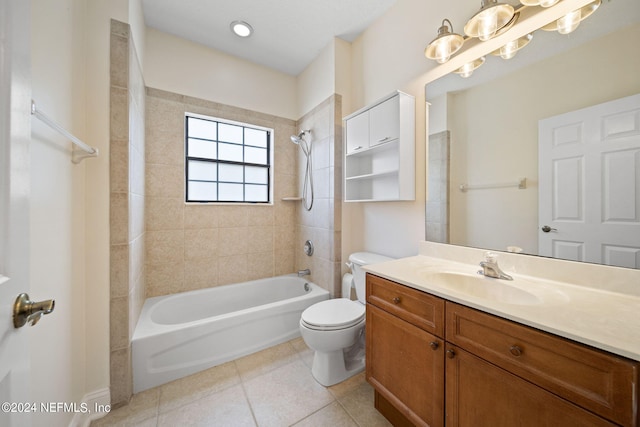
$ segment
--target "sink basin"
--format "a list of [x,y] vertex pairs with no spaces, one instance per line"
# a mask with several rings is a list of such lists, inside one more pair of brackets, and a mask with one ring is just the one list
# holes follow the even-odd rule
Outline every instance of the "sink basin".
[[428,275],[427,280],[431,284],[450,289],[457,292],[488,300],[517,305],[534,305],[541,304],[542,300],[537,296],[527,291],[511,285],[511,281],[490,278],[480,275],[475,275],[453,272],[439,272]]

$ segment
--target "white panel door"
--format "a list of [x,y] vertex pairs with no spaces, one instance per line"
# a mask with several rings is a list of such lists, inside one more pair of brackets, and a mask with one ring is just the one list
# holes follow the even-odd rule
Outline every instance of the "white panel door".
[[0,105],[0,406],[0,426],[13,427],[30,425],[29,407],[24,406],[29,400],[29,357],[26,329],[14,329],[12,320],[13,304],[18,294],[29,291],[29,192],[28,145],[30,132],[29,32],[29,1],[15,0],[1,0],[0,5]]
[[539,253],[544,256],[640,269],[640,94],[638,94],[539,121]]

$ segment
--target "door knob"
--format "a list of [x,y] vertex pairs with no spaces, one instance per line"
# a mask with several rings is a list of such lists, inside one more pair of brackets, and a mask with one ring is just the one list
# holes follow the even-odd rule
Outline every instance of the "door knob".
[[545,225],[540,229],[544,232],[547,233],[551,231],[557,231],[557,229],[556,228],[552,228],[547,225]]
[[50,313],[54,310],[55,304],[55,300],[47,300],[38,302],[30,301],[28,294],[22,293],[15,299],[13,310],[13,323],[15,328],[20,328],[29,322],[32,327],[40,320],[42,316]]

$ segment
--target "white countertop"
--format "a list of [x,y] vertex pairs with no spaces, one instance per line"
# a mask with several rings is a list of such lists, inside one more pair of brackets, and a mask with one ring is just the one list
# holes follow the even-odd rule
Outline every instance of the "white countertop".
[[[441,286],[432,278],[434,273],[445,271],[471,275],[476,275],[479,265],[424,255],[420,255],[363,267],[366,271],[419,290],[486,312],[626,357],[640,361],[640,297],[635,290],[629,293],[583,285],[564,282],[515,273],[501,264],[503,270],[514,277],[513,282],[477,276],[489,282],[498,280],[508,286],[519,288],[536,297],[541,301],[531,305],[500,302],[494,299],[471,295],[447,286]],[[629,283],[630,287],[640,287],[640,283]]]

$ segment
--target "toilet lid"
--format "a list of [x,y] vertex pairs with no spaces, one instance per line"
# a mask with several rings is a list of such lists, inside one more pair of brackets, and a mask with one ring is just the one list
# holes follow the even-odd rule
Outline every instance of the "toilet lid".
[[356,324],[363,320],[365,316],[365,305],[345,298],[337,298],[324,301],[313,305],[304,310],[301,316],[301,320],[311,328],[322,329],[343,329]]

